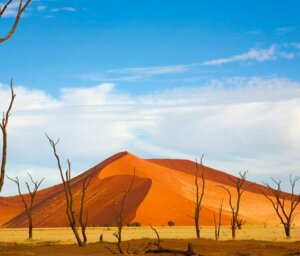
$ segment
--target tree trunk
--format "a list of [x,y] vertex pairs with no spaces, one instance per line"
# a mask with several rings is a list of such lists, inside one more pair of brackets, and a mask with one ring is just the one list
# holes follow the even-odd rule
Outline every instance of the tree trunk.
[[5,173],[6,166],[7,150],[7,134],[5,129],[2,129],[3,134],[3,138],[2,153],[2,157],[1,170],[0,187],[0,191],[1,193],[2,189],[4,183]]
[[198,224],[196,224],[196,234],[198,240],[200,237],[200,229]]
[[287,223],[284,227],[286,236],[289,240],[290,238],[290,225],[288,224]]
[[32,215],[30,212],[29,219],[29,226],[28,233],[29,231],[28,238],[28,239],[32,239],[33,235],[33,226],[32,219]]
[[199,212],[198,207],[196,207],[195,218],[194,217],[195,221],[195,225],[196,235],[197,239],[200,239],[200,234],[199,219]]
[[74,226],[72,225],[71,227],[77,241],[79,247],[85,247],[86,244],[83,242],[82,242],[78,232],[76,226]]
[[232,233],[232,239],[235,239],[236,237],[236,220],[234,219],[232,219],[232,223],[231,227]]

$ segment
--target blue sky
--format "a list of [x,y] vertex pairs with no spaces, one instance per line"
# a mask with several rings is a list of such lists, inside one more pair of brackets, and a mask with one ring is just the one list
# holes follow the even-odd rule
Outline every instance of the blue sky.
[[[47,174],[46,186],[59,182],[44,134],[45,130],[52,136],[61,138],[60,152],[63,158],[69,158],[73,161],[76,175],[112,154],[122,150],[128,150],[142,157],[165,157],[193,159],[205,152],[207,165],[235,174],[241,170],[249,169],[252,180],[259,182],[273,175],[280,178],[288,173],[299,174],[300,166],[298,159],[300,147],[300,30],[299,1],[209,1],[185,0],[159,1],[123,0],[73,1],[39,0],[31,3],[13,38],[0,45],[1,66],[0,71],[0,90],[3,98],[7,95],[9,79],[14,78],[17,96],[12,118],[10,136],[11,140],[9,169],[16,175],[23,175],[25,169],[36,175]],[[3,34],[13,20],[16,9],[12,8],[1,22],[0,30]],[[5,100],[1,99],[0,108],[4,108]],[[11,193],[8,186],[5,193]]]
[[[299,1],[262,1],[203,1],[162,1],[74,1],[39,1],[33,2],[13,39],[1,45],[1,78],[6,81],[13,77],[21,84],[34,88],[42,88],[56,97],[60,87],[88,86],[111,79],[126,80],[127,74],[109,74],[110,70],[138,67],[148,67],[186,65],[239,55],[253,49],[267,49],[274,45],[282,52],[296,53],[291,44],[300,42],[300,19],[298,13],[300,5]],[[206,66],[198,65],[185,72],[174,72],[142,78],[118,82],[119,89],[133,93],[171,88],[183,85],[182,78],[185,86],[194,86],[209,79],[230,76],[282,76],[298,80],[300,75],[298,71],[299,58],[289,59],[278,57],[264,61],[238,61],[224,65]]]

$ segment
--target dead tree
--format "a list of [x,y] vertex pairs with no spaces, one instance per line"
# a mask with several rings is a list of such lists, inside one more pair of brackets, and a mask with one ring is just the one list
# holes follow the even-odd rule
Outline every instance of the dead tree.
[[153,244],[157,246],[157,249],[148,249],[142,253],[148,253],[153,254],[151,253],[158,254],[167,253],[174,254],[190,256],[194,256],[199,255],[194,252],[192,243],[188,243],[188,247],[186,251],[175,249],[171,249],[163,248],[161,245],[161,240],[158,232],[155,228],[150,225],[151,229],[155,232],[157,238],[157,242],[156,243],[152,243],[148,244],[151,245]]
[[[200,237],[200,227],[199,222],[201,210],[203,196],[204,196],[205,187],[204,168],[203,163],[203,159],[204,155],[202,155],[200,160],[200,164],[199,164],[197,159],[196,158],[196,163],[195,182],[196,192],[195,211],[194,217],[196,234],[197,239],[201,238]],[[201,177],[202,181],[202,185],[200,189],[199,187],[199,183],[198,179],[200,174],[199,171],[201,165],[202,171]]]
[[281,186],[281,181],[277,181],[272,178],[272,182],[273,181],[277,187],[273,188],[267,183],[265,183],[271,193],[272,197],[268,195],[265,191],[261,191],[264,195],[271,203],[280,221],[284,227],[285,234],[287,238],[290,238],[291,232],[290,234],[292,224],[294,219],[297,214],[295,211],[300,201],[300,193],[295,195],[295,187],[300,177],[294,177],[294,178],[290,175],[291,194],[282,193]]
[[88,180],[87,176],[83,179],[82,186],[82,191],[80,204],[79,215],[79,223],[81,228],[82,238],[81,238],[77,229],[77,221],[75,215],[75,211],[73,205],[73,201],[74,201],[73,197],[71,179],[71,164],[69,160],[67,160],[68,166],[67,171],[66,169],[65,175],[63,172],[60,159],[58,153],[57,155],[56,146],[59,142],[59,138],[56,142],[50,138],[47,134],[46,135],[53,150],[54,155],[56,159],[58,167],[63,184],[66,200],[66,212],[69,222],[71,228],[73,232],[79,246],[84,247],[87,242],[86,230],[88,219],[88,212],[86,212],[85,220],[83,217],[85,198],[86,191],[90,182],[91,178]]
[[30,198],[30,200],[28,203],[25,199],[24,195],[21,191],[19,179],[17,176],[15,179],[13,179],[8,176],[6,177],[10,180],[16,183],[18,190],[18,192],[21,198],[28,220],[28,238],[31,239],[32,239],[33,233],[33,222],[32,213],[34,201],[36,194],[40,186],[44,179],[44,177],[42,180],[38,181],[34,181],[32,177],[29,173],[27,173],[33,185],[33,189],[31,189],[29,183],[27,182],[25,182]]
[[[155,228],[150,224],[151,229],[155,232],[157,240],[156,242],[149,242],[148,244],[144,245],[145,244],[142,245],[138,248],[130,251],[129,248],[129,243],[128,245],[127,252],[125,252],[129,255],[140,254],[160,254],[158,255],[165,254],[172,254],[190,256],[201,256],[201,255],[194,252],[192,243],[189,242],[188,245],[187,250],[172,249],[164,248],[161,245],[161,241],[160,236],[156,228]],[[109,247],[104,247],[114,254],[118,254],[114,252],[109,248]],[[157,248],[155,249],[149,248],[153,246],[154,244]]]
[[240,231],[242,228],[242,226],[244,226],[246,222],[247,221],[245,221],[242,219],[238,219],[237,222],[237,227]]
[[7,111],[3,113],[2,122],[1,120],[0,126],[2,133],[2,141],[3,139],[2,148],[2,158],[1,165],[0,184],[0,193],[2,190],[2,188],[4,184],[5,172],[6,168],[7,152],[7,127],[9,119],[16,94],[14,92],[13,86],[13,82],[11,79],[10,83],[11,97],[9,105]]
[[[24,1],[22,0],[18,0],[19,4],[18,2],[17,12],[14,18],[14,21],[8,32],[5,35],[1,36],[0,37],[0,43],[2,43],[10,38],[14,33],[19,23],[21,17],[23,13],[28,6],[30,4],[31,0]],[[0,20],[2,19],[6,12],[13,4],[14,3],[18,1],[10,0],[8,0],[3,3],[1,1],[0,6]]]
[[235,203],[233,202],[232,195],[230,191],[227,187],[223,186],[218,186],[220,187],[227,191],[229,198],[229,207],[230,205],[232,215],[231,222],[232,239],[236,239],[236,230],[238,227],[239,213],[241,200],[242,194],[245,192],[244,187],[246,180],[246,176],[248,172],[249,171],[244,171],[243,173],[239,172],[239,177],[235,179],[231,178],[230,179],[231,181],[234,185],[236,189],[236,194],[237,198]]
[[222,219],[223,202],[223,201],[222,199],[220,205],[219,209],[219,213],[218,220],[217,220],[215,211],[214,213],[214,218],[215,234],[215,239],[216,241],[219,240],[220,235],[220,231],[222,222],[221,218]]
[[128,195],[132,189],[135,178],[135,168],[134,171],[131,181],[131,182],[129,186],[124,192],[123,196],[122,196],[119,210],[116,210],[116,219],[117,231],[114,233],[112,234],[117,238],[117,242],[116,244],[118,249],[121,254],[125,253],[124,252],[121,245],[122,241],[122,234],[123,228],[125,224],[125,210],[126,200],[128,196]]

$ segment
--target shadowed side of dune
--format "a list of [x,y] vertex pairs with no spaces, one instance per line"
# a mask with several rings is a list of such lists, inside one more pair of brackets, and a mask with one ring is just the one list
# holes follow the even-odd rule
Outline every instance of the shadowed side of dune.
[[[21,199],[19,195],[4,197],[0,197],[0,225],[7,226],[14,219],[19,215],[25,216],[24,207],[22,203]],[[60,204],[58,199],[64,198],[64,189],[62,184],[58,184],[41,190],[36,194],[35,203],[37,209],[40,205],[44,205],[48,203],[56,207],[57,206],[66,207]],[[127,154],[126,150],[125,152],[120,152],[106,159],[100,163],[72,179],[73,189],[80,189],[83,179],[91,175],[95,175],[98,173],[106,166]],[[26,202],[29,202],[30,199],[29,194],[25,194],[24,197]],[[59,215],[65,214],[65,208],[57,210],[60,212]],[[59,175],[58,169],[56,174]]]
[[[88,211],[88,226],[97,226],[112,225],[116,223],[116,218],[120,208],[120,203],[125,191],[129,187],[132,177],[124,175],[119,175],[100,180],[96,178],[92,181],[86,193],[85,207]],[[69,225],[65,212],[65,197],[63,193],[60,193],[55,196],[48,197],[36,204],[33,212],[34,226],[39,227],[61,227]],[[136,177],[134,181],[133,186],[126,199],[125,210],[125,214],[124,223],[130,222],[136,217],[136,211],[151,187],[151,180],[143,178]],[[27,227],[27,218],[25,212],[23,212],[3,225],[6,227]],[[74,208],[77,214],[79,212],[81,193],[81,186],[75,186],[73,187],[74,199]]]

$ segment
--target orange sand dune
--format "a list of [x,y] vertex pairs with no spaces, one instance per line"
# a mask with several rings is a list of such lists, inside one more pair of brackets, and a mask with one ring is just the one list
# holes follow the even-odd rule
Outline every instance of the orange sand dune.
[[[125,206],[125,222],[139,222],[143,225],[165,225],[171,220],[177,225],[193,225],[195,190],[194,179],[195,163],[186,160],[156,159],[145,160],[127,152],[121,152],[109,158],[82,174],[72,179],[72,190],[74,194],[74,203],[75,211],[78,212],[81,194],[82,179],[91,175],[91,181],[87,191],[85,203],[89,218],[88,225],[93,226],[115,225],[116,217],[124,191],[129,187],[134,171],[136,175],[132,189],[128,195]],[[201,225],[213,225],[213,213],[219,209],[220,200],[224,200],[223,224],[230,224],[230,212],[227,194],[218,185],[226,186],[234,195],[234,189],[232,181],[235,177],[225,173],[203,166],[200,171],[204,171],[206,182],[206,187],[201,214]],[[68,226],[68,221],[65,212],[65,196],[62,184],[38,191],[34,208],[34,226],[39,227],[55,227]],[[240,212],[243,219],[250,223],[280,223],[271,205],[260,192],[266,188],[249,181],[246,185],[247,189],[243,195]],[[27,218],[18,195],[12,197],[0,198],[0,224],[5,227],[25,227],[27,223]],[[299,217],[295,223],[300,223]]]

